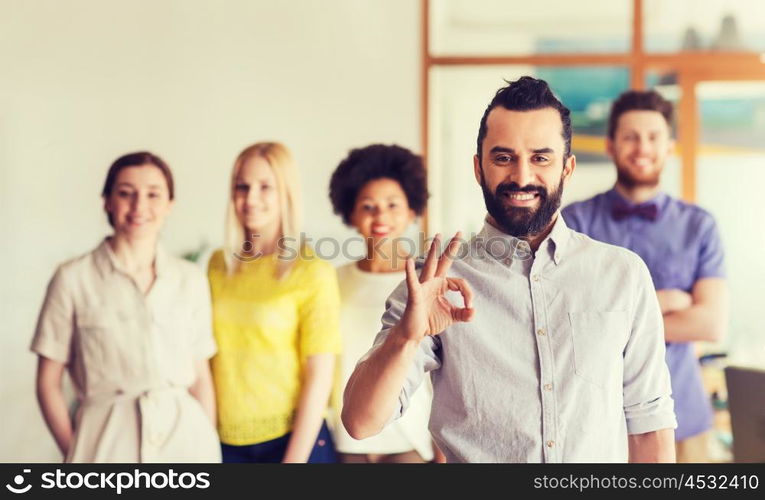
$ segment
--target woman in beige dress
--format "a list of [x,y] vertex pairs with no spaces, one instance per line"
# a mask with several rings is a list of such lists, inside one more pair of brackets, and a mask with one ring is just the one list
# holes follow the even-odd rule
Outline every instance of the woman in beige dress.
[[[115,234],[105,239],[94,251],[59,265],[49,285],[31,348],[38,355],[37,394],[44,419],[67,462],[220,462],[220,449],[215,427],[215,398],[208,362],[216,349],[212,335],[209,290],[204,274],[190,263],[169,255],[156,243],[164,220],[173,205],[174,192],[172,175],[166,164],[154,154],[145,152],[126,155],[115,161],[108,173],[102,193],[105,211]],[[78,396],[78,407],[72,419],[62,391],[63,371],[70,373]]]

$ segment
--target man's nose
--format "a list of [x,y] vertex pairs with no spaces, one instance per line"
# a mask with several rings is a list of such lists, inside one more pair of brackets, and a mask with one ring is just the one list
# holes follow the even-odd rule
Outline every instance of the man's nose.
[[650,139],[646,137],[641,136],[638,141],[638,153],[641,154],[645,154],[651,151],[652,145]]
[[510,181],[517,183],[521,188],[533,183],[533,174],[531,166],[527,159],[519,159],[515,167],[511,169],[510,176]]

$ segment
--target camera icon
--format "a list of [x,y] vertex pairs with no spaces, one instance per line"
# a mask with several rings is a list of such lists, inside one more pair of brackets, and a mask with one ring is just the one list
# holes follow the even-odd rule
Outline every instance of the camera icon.
[[[13,493],[18,494],[22,494],[28,492],[32,487],[31,483],[24,486],[26,478],[21,474],[17,474],[12,481],[15,486],[10,484],[6,484],[6,488]],[[23,474],[31,473],[31,469],[23,469]]]

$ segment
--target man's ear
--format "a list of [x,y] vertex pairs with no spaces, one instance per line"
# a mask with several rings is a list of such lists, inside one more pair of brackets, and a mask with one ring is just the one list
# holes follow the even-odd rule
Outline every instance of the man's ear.
[[571,154],[568,159],[564,162],[563,173],[563,183],[567,183],[573,174],[575,170],[576,166],[576,159],[575,155]]
[[668,141],[668,149],[667,153],[671,156],[676,154],[676,149],[677,143],[675,139],[671,137],[670,137]]
[[480,158],[477,154],[473,156],[474,168],[474,174],[476,181],[479,185],[482,185],[481,166],[481,162]]
[[613,160],[615,157],[615,146],[612,138],[608,137],[606,137],[606,152],[611,159]]

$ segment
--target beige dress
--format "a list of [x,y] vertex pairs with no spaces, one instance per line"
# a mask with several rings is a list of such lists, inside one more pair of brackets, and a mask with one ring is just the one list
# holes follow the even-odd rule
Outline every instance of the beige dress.
[[44,357],[65,363],[76,388],[79,405],[74,418],[74,437],[66,462],[220,462],[220,446],[216,432],[201,406],[187,391],[196,378],[196,361],[210,358],[217,350],[212,336],[209,290],[204,274],[192,264],[170,255],[158,247],[155,263],[156,280],[146,296],[121,268],[108,244],[105,240],[95,251],[60,265],[50,282],[30,349]]

